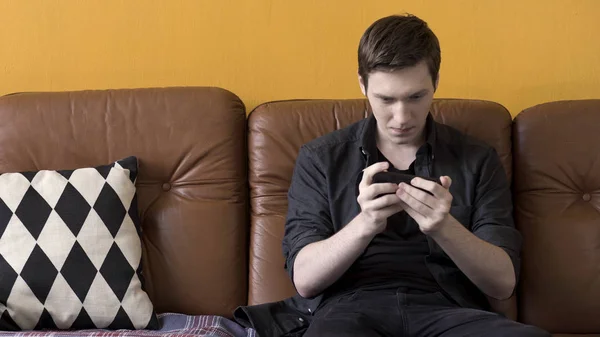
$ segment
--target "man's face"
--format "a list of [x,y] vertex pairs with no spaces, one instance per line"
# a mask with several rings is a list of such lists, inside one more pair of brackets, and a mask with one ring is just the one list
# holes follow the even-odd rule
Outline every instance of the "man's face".
[[367,96],[377,122],[378,130],[378,140],[397,145],[411,145],[418,146],[423,140],[423,134],[427,116],[432,102],[435,89],[426,63],[423,61],[412,67],[391,71],[375,71],[369,74],[367,89],[365,87],[363,79],[359,77],[360,86],[363,93]]

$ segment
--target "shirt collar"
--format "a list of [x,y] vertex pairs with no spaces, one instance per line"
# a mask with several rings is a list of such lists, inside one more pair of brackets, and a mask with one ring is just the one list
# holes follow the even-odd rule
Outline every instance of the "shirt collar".
[[[360,149],[367,158],[375,158],[377,151],[376,139],[377,125],[377,121],[372,113],[367,118],[360,133]],[[426,140],[425,144],[419,149],[417,153],[424,151],[424,147],[428,147],[429,152],[433,157],[437,137],[436,128],[436,123],[433,118],[431,113],[428,113],[425,126]],[[368,163],[369,166],[372,163]]]

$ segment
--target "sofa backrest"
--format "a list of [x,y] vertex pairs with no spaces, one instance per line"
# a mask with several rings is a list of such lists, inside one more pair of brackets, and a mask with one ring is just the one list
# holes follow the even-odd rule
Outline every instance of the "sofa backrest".
[[[282,299],[294,294],[294,288],[285,271],[281,245],[287,208],[287,194],[297,154],[301,145],[315,138],[346,126],[368,116],[367,100],[307,100],[266,103],[258,107],[250,114],[248,123],[249,175],[251,208],[249,294],[249,304],[258,304]],[[486,101],[447,99],[434,100],[432,111],[434,119],[480,139],[495,147],[509,176],[512,171],[511,138],[511,116],[505,108],[498,104]],[[514,318],[516,305],[513,299],[502,303],[493,303],[496,309]]]
[[599,152],[600,134],[600,100],[581,100],[546,103],[530,108],[516,116],[514,126],[514,167],[515,217],[517,225],[524,238],[521,280],[519,298],[519,316],[521,321],[536,325],[555,333],[596,333],[600,331],[600,211],[600,156]]
[[0,173],[49,169],[67,169],[102,165],[132,155],[139,158],[138,195],[143,228],[144,268],[147,290],[158,312],[178,312],[190,314],[214,314],[230,316],[235,307],[246,303],[247,289],[247,196],[246,117],[243,104],[234,94],[218,88],[170,88],[152,89],[14,94],[0,98]]

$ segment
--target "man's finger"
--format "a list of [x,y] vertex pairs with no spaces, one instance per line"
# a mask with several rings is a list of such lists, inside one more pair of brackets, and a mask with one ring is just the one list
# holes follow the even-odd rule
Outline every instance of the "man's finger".
[[432,210],[431,206],[425,204],[421,201],[415,198],[415,197],[408,193],[404,187],[400,187],[402,188],[399,188],[397,194],[400,199],[407,205],[411,208],[420,213],[424,215]]
[[381,209],[380,212],[381,212],[387,216],[385,217],[389,217],[397,213],[404,211],[404,210],[401,204],[400,205],[401,201],[397,201],[399,202]]
[[[440,178],[441,185],[435,182],[417,177],[411,180],[411,185],[419,188],[429,192],[437,198],[441,198],[444,192],[441,188],[448,190],[451,183],[450,177],[444,176]],[[443,184],[446,183],[448,187]],[[444,178],[449,179],[445,180]]]
[[360,184],[364,187],[368,186],[372,183],[372,179],[375,174],[386,170],[389,168],[389,163],[386,161],[382,162],[379,162],[371,165],[363,170],[363,176]]
[[449,189],[452,183],[452,179],[448,176],[442,176],[440,179],[441,182],[443,187],[446,189]]
[[400,204],[410,217],[414,219],[417,223],[420,223],[425,220],[425,216],[420,213],[414,209],[409,206],[409,205],[402,201],[400,201]]
[[428,193],[418,188],[413,185],[403,183],[399,185],[399,188],[403,189],[404,191],[415,199],[432,208],[435,202],[436,202],[436,198]]
[[399,204],[400,200],[396,194],[389,194],[378,198],[371,201],[369,205],[370,208],[376,210],[380,210],[387,207],[397,204]]
[[382,183],[378,184],[371,184],[371,186],[367,186],[363,191],[364,196],[367,200],[374,199],[379,195],[392,194],[396,192],[398,188],[398,185],[391,183]]

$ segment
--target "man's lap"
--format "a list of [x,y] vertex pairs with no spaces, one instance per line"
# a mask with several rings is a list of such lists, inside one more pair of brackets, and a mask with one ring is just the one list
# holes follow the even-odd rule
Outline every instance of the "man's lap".
[[358,291],[352,294],[338,297],[330,301],[317,311],[309,328],[304,336],[308,337],[317,336],[377,336],[394,335],[395,326],[392,322],[399,314],[394,297],[387,294],[382,294],[378,292],[368,292],[371,296],[367,297],[362,291]]
[[551,335],[535,327],[515,322],[495,313],[479,310],[459,307],[444,297],[441,293],[425,294],[407,294],[390,290],[388,291],[358,291],[350,295],[342,296],[329,302],[317,311],[309,328],[304,336],[308,337],[317,336],[442,336],[446,337],[457,336],[549,336]]

